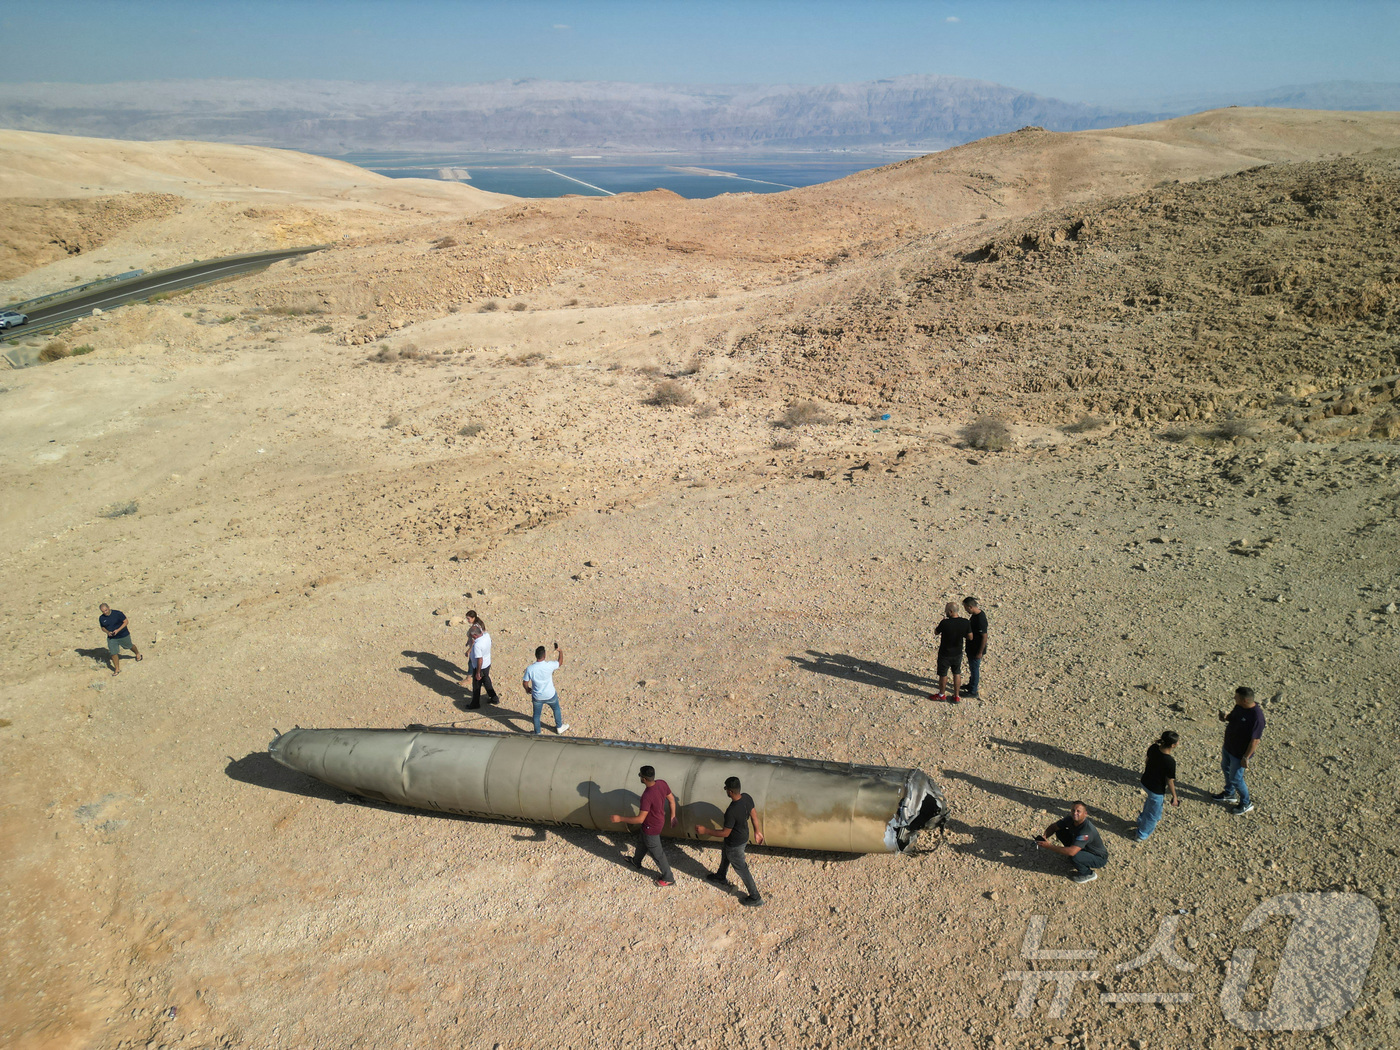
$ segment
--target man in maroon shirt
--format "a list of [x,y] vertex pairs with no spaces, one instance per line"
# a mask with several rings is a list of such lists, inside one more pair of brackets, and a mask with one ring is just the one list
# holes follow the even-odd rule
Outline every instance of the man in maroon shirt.
[[639,778],[645,786],[641,798],[639,815],[634,817],[615,814],[611,817],[612,823],[641,824],[641,840],[631,862],[638,870],[642,869],[645,854],[649,853],[659,868],[661,877],[655,882],[658,887],[672,886],[674,877],[661,842],[661,833],[666,825],[666,809],[668,805],[670,826],[674,827],[677,822],[676,800],[665,780],[656,780],[654,767],[646,764],[639,769]]

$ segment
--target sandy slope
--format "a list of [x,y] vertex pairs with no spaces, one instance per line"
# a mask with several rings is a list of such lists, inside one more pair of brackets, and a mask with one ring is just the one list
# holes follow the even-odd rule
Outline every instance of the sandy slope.
[[[527,202],[458,220],[408,214],[294,266],[85,322],[66,337],[98,349],[0,381],[1,578],[8,598],[0,686],[5,794],[0,1042],[20,1047],[759,1046],[1383,1047],[1396,1040],[1396,794],[1391,784],[1400,592],[1400,452],[1381,427],[1397,396],[1392,203],[1400,192],[1393,151],[1339,160],[1322,155],[1389,145],[1390,117],[1238,113],[1194,118],[1225,146],[1196,142],[1190,163],[1125,164],[1106,151],[1206,134],[1183,124],[1083,138],[1026,132],[942,156],[1006,182],[1041,179],[1047,138],[1069,172],[1009,196],[1010,221],[977,220],[930,159],[781,197]],[[558,637],[571,650],[560,691],[577,733],[918,766],[940,778],[955,809],[948,835],[904,859],[753,851],[768,906],[753,914],[700,879],[712,848],[674,847],[679,885],[663,893],[619,863],[626,839],[435,817],[362,804],[271,765],[262,752],[275,727],[449,722],[520,729],[527,711],[511,683],[533,645]],[[1378,905],[1385,928],[1360,1002],[1318,1035],[1247,1033],[1221,1015],[1222,974],[1236,947],[1258,948],[1260,973],[1273,973],[1288,930],[1280,920],[1244,936],[1244,916],[1273,894],[1358,892]],[[994,631],[982,702],[930,704],[930,631],[942,602],[972,592],[987,601]],[[1214,806],[1219,708],[1239,681],[1265,696],[1271,725],[1250,783],[1260,805],[1241,820]],[[1063,1018],[1013,1016],[1023,937],[1031,916],[1048,916],[1044,947],[1099,951]],[[1182,806],[1143,848],[1126,842],[1141,752],[1168,725],[1182,732]],[[1113,857],[1101,880],[1079,888],[1027,841],[1075,796],[1091,801]],[[485,716],[462,711],[462,633],[445,619],[472,605],[491,623],[506,704]],[[94,616],[103,599],[128,613],[146,660],[106,672]],[[1117,973],[1166,920],[1193,969]],[[137,223],[151,251],[174,252],[161,229],[236,242],[244,233],[185,212],[186,228]],[[992,411],[1006,415],[1014,445],[1001,453],[966,448],[961,427]],[[1173,990],[1192,996],[1180,1005],[1107,1005],[1101,992]],[[811,398],[825,420],[780,429],[789,402]],[[1297,162],[1237,173],[1292,136]],[[692,402],[668,408],[645,403],[668,376]],[[1076,220],[1095,236],[1054,237]]]

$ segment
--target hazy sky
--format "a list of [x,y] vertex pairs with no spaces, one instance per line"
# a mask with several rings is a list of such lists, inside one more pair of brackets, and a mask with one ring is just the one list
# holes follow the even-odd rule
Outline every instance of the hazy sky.
[[0,81],[88,81],[223,77],[474,82],[521,78],[687,83],[814,83],[862,81],[906,74],[943,74],[989,80],[1061,99],[1110,105],[1332,80],[1400,82],[1400,0],[1099,0],[848,0],[596,0],[590,3],[544,0],[6,0],[0,8]]

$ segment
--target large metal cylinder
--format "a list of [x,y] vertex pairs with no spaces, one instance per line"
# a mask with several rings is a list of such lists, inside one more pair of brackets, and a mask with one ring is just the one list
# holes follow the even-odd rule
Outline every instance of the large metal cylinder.
[[273,760],[351,793],[395,804],[478,817],[559,824],[597,830],[620,830],[610,819],[613,814],[636,816],[640,799],[639,767],[651,764],[677,798],[679,823],[662,834],[677,838],[697,838],[696,826],[720,827],[728,799],[722,787],[727,776],[738,776],[760,813],[767,846],[860,853],[905,851],[921,827],[941,825],[948,811],[938,787],[921,771],[648,744],[472,730],[411,727],[407,729],[296,729],[277,736],[268,747]]

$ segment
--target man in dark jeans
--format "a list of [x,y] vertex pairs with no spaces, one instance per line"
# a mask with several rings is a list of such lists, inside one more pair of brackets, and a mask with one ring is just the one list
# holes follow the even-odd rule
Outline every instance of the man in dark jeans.
[[1225,789],[1211,797],[1230,806],[1232,815],[1242,816],[1252,811],[1254,806],[1244,779],[1244,773],[1256,751],[1266,724],[1264,713],[1256,701],[1253,689],[1242,686],[1236,689],[1234,696],[1235,706],[1230,712],[1219,711],[1218,718],[1226,723],[1222,751],[1221,767],[1225,777]]
[[[1098,877],[1095,869],[1103,866],[1108,861],[1108,853],[1098,831],[1088,818],[1087,804],[1075,800],[1069,816],[1049,825],[1043,834],[1036,837],[1037,847],[1058,853],[1069,858],[1075,869],[1075,873],[1069,877],[1076,883],[1086,883],[1094,880]],[[1053,834],[1059,841],[1059,846],[1049,840]]]
[[969,632],[966,643],[966,652],[969,668],[967,688],[962,692],[961,696],[975,699],[979,698],[980,678],[980,664],[987,647],[988,620],[977,597],[967,596],[962,603],[969,617]]
[[723,828],[715,829],[697,826],[696,833],[701,836],[711,836],[723,839],[721,861],[717,871],[707,876],[708,881],[728,885],[727,875],[731,864],[743,882],[748,895],[740,900],[741,904],[752,907],[764,904],[751,874],[745,855],[751,822],[754,842],[758,846],[764,842],[760,820],[756,813],[754,800],[747,794],[742,792],[739,778],[731,776],[724,781],[724,789],[731,801],[725,812]]
[[639,815],[635,817],[612,814],[612,823],[640,824],[642,834],[636,853],[631,862],[638,870],[642,869],[644,856],[649,852],[661,873],[656,885],[662,888],[673,885],[674,878],[662,844],[661,833],[666,825],[666,810],[668,806],[670,825],[673,829],[677,821],[677,809],[675,797],[664,780],[656,780],[654,766],[646,765],[639,768],[639,778],[644,786],[639,808]]

